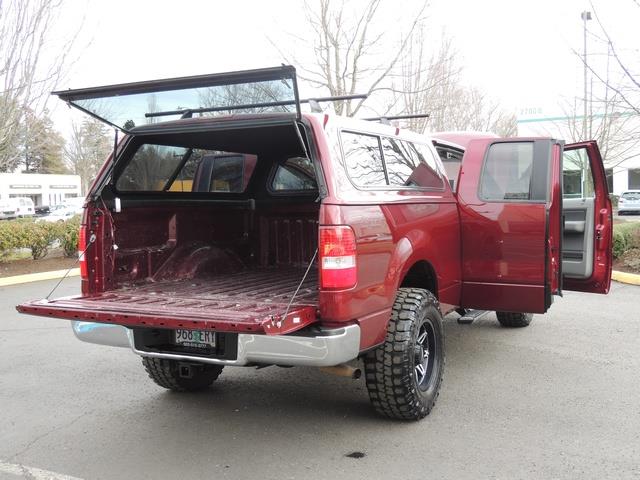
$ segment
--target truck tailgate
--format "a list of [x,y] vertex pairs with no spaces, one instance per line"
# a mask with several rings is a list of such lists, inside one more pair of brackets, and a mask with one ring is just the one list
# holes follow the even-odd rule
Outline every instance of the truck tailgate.
[[37,300],[24,303],[16,307],[19,312],[49,317],[117,324],[132,327],[148,327],[174,329],[212,330],[227,332],[245,332],[275,334],[290,333],[317,321],[317,271],[310,271],[284,319],[289,303],[304,274],[304,269],[292,267],[281,268],[273,267],[244,271],[221,277],[148,283],[92,295],[64,297],[53,300]]

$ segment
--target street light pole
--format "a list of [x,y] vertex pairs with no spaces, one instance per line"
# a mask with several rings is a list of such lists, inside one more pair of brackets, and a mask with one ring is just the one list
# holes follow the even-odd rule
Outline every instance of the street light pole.
[[587,46],[587,21],[592,19],[590,11],[584,11],[580,14],[583,21],[583,57],[584,79],[584,95],[583,104],[584,108],[583,125],[583,136],[582,140],[584,141],[588,140],[587,135],[588,99],[588,88],[587,83],[588,79]]

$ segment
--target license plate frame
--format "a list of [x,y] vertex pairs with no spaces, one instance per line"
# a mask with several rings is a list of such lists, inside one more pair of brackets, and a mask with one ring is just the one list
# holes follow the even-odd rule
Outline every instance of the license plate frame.
[[193,348],[203,350],[215,350],[218,344],[218,340],[216,332],[205,330],[196,330],[176,329],[173,333],[173,340],[175,345],[182,347]]

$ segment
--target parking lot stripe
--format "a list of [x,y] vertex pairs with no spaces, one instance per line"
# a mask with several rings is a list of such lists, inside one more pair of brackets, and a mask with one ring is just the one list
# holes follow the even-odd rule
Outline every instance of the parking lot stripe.
[[0,472],[15,475],[24,478],[39,480],[82,480],[80,478],[66,475],[33,467],[29,467],[24,465],[8,463],[0,461]]
[[[55,270],[57,271],[52,271],[29,274],[18,275],[9,277],[0,278],[0,287],[38,281],[62,278],[67,271],[68,270]],[[76,268],[69,271],[68,277],[76,276],[80,275],[80,269]]]

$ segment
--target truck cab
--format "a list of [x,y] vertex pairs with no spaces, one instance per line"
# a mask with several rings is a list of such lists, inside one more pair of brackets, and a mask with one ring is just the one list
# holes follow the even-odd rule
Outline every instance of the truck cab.
[[[533,313],[544,313],[563,290],[608,293],[611,268],[611,209],[602,162],[595,142],[572,145],[550,138],[500,138],[486,134],[445,133],[426,136],[378,122],[301,111],[294,67],[283,67],[56,92],[62,100],[101,119],[123,134],[92,186],[85,203],[79,243],[82,292],[72,297],[27,302],[17,307],[23,313],[70,319],[77,338],[88,342],[127,347],[140,356],[149,375],[159,386],[179,391],[207,388],[227,366],[309,366],[358,375],[352,363],[362,361],[371,403],[380,414],[410,421],[427,416],[436,401],[444,370],[443,316],[455,311],[494,310],[504,326],[527,326]],[[562,197],[567,186],[580,187],[579,196]]]

